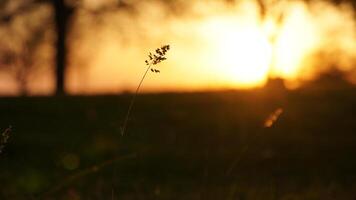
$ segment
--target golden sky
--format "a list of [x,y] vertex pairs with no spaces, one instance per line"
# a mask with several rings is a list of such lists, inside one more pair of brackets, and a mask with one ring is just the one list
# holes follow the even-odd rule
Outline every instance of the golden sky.
[[[141,90],[148,91],[188,91],[212,89],[231,89],[262,87],[268,77],[280,77],[286,79],[288,87],[295,88],[305,81],[317,77],[320,73],[329,70],[332,66],[349,73],[349,80],[355,80],[354,70],[356,57],[356,29],[355,14],[351,6],[347,4],[334,5],[325,1],[318,0],[307,3],[298,0],[286,1],[278,1],[266,0],[266,15],[262,16],[256,0],[242,0],[232,3],[216,0],[177,1],[169,6],[163,1],[125,1],[133,4],[133,9],[125,9],[95,14],[95,9],[113,4],[117,1],[86,0],[83,7],[77,10],[72,21],[69,44],[68,89],[70,93],[115,93],[135,89],[145,69],[145,61],[149,52],[165,44],[171,45],[167,60],[159,64],[160,74],[149,73]],[[34,93],[50,91],[53,87],[41,87],[52,78],[43,78],[36,84],[36,80],[32,81]],[[4,86],[0,82],[0,91],[6,90]],[[47,77],[51,76],[47,71]]]

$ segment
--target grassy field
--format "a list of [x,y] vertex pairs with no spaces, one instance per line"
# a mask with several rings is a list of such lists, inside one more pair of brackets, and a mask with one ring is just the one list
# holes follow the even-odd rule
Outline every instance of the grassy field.
[[[117,96],[89,96],[0,98],[0,126],[3,130],[11,124],[13,130],[10,141],[0,156],[0,199],[173,199],[236,199],[240,200],[255,199],[271,200],[276,199],[336,199],[356,199],[356,88],[349,89],[280,91],[268,90],[185,93],[145,94],[138,97],[129,122],[126,135],[120,136],[120,128],[131,97],[129,94]],[[285,111],[271,128],[263,128],[263,122],[276,108],[281,108]]]

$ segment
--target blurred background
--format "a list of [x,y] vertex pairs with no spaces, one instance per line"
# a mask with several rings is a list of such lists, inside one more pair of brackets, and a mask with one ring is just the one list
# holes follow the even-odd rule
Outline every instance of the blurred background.
[[[218,199],[237,200],[258,199],[269,200],[290,199],[356,199],[356,147],[356,1],[351,0],[109,0],[0,0],[0,199],[138,199]],[[128,119],[127,133],[121,135],[122,126],[134,92],[146,68],[145,62],[149,53],[166,44],[170,45],[166,60],[156,66],[161,73],[148,73]]]
[[286,80],[286,86],[290,89],[295,89],[307,81],[313,80],[330,71],[339,71],[344,79],[355,84],[356,35],[355,14],[355,1],[321,1],[249,0],[185,1],[177,0],[173,1],[99,0],[56,1],[42,0],[2,0],[0,6],[1,11],[0,20],[0,95],[50,95],[58,93],[77,94],[107,94],[133,90],[144,70],[144,62],[148,53],[161,45],[170,44],[174,50],[163,67],[163,75],[148,78],[143,89],[147,91],[193,91],[217,89],[235,89],[260,87],[267,83],[268,78],[282,78]]

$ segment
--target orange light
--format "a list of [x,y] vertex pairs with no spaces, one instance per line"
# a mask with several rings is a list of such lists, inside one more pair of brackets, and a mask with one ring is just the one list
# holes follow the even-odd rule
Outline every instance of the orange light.
[[233,18],[222,17],[220,18],[213,18],[208,20],[202,24],[202,29],[204,30],[206,39],[210,44],[211,57],[207,58],[208,62],[216,73],[218,78],[224,80],[229,85],[239,86],[244,88],[262,85],[266,79],[268,74],[271,58],[271,46],[259,27],[251,25],[243,25],[237,20]]

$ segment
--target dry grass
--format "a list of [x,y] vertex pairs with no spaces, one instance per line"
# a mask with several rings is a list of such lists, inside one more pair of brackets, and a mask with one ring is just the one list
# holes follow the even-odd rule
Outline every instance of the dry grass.
[[1,134],[0,141],[0,153],[2,153],[5,147],[9,140],[11,134],[12,128],[10,125],[8,128],[4,130],[5,131]]
[[121,135],[124,135],[127,128],[127,125],[130,115],[132,109],[136,98],[138,94],[142,84],[149,70],[154,73],[160,73],[160,71],[159,69],[154,67],[154,66],[167,59],[165,56],[167,52],[170,48],[170,45],[165,45],[161,47],[156,49],[154,53],[149,52],[148,59],[149,60],[145,60],[145,62],[147,66],[147,68],[140,81],[136,89],[129,106],[125,117],[124,120],[123,126],[121,128]]
[[272,127],[274,123],[278,120],[279,116],[283,113],[283,109],[281,108],[276,109],[272,114],[271,112],[270,116],[265,120],[264,124],[264,127],[268,128]]

